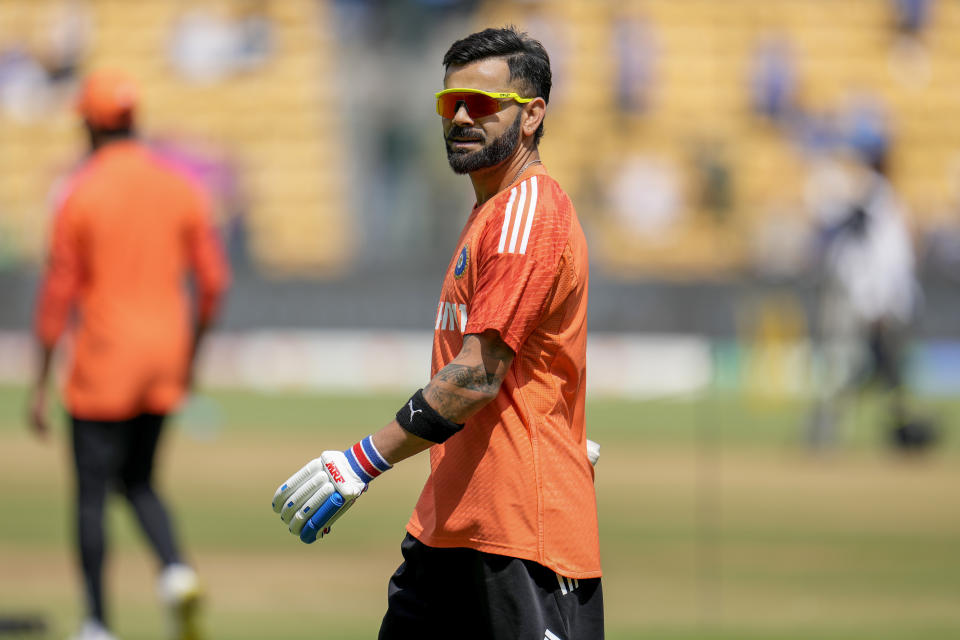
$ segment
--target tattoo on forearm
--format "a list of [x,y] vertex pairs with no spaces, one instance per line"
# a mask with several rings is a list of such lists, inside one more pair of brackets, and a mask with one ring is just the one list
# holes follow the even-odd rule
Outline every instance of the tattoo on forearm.
[[428,403],[441,415],[454,422],[461,423],[473,413],[473,407],[476,402],[474,398],[464,397],[455,392],[438,387],[431,383],[424,390],[424,396]]
[[479,407],[488,402],[491,396],[498,392],[503,375],[487,372],[482,365],[470,366],[451,362],[437,373],[434,379],[424,390],[425,399],[442,415],[457,422],[461,422],[474,413]]
[[484,393],[489,393],[497,390],[500,381],[496,374],[486,372],[482,366],[470,366],[454,363],[450,363],[437,374],[437,378],[451,383],[457,387]]

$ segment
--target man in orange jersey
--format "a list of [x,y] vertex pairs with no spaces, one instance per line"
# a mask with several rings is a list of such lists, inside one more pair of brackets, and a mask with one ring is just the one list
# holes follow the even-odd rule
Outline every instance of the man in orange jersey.
[[[107,640],[114,637],[107,629],[102,580],[104,555],[103,510],[108,489],[115,486],[128,499],[160,562],[159,593],[170,610],[172,638],[197,638],[195,614],[199,591],[196,573],[185,563],[175,539],[166,509],[151,484],[154,456],[166,416],[177,407],[190,385],[192,366],[199,342],[212,321],[228,281],[228,269],[211,224],[209,204],[199,189],[157,158],[133,134],[138,88],[121,73],[101,71],[87,77],[82,87],[77,107],[89,135],[91,153],[69,182],[56,213],[46,271],[39,293],[35,326],[41,360],[30,404],[30,423],[40,437],[48,432],[46,388],[54,346],[75,312],[70,371],[65,391],[65,404],[71,419],[77,490],[77,537],[88,616],[76,638],[83,640]],[[194,324],[183,280],[189,270],[194,273],[198,298]]]
[[469,174],[478,200],[464,226],[444,278],[436,316],[431,381],[402,405],[393,422],[344,451],[327,450],[291,477],[274,493],[273,506],[294,533],[307,543],[324,534],[375,478],[399,461],[430,448],[431,472],[410,521],[401,548],[405,560],[389,582],[387,611],[378,636],[383,640],[458,638],[529,640],[598,640],[604,635],[595,493],[584,424],[585,364],[588,257],[586,243],[571,201],[542,165],[537,151],[551,86],[549,57],[540,43],[512,28],[483,30],[453,44],[444,58],[446,88],[436,95],[449,161],[456,173]]

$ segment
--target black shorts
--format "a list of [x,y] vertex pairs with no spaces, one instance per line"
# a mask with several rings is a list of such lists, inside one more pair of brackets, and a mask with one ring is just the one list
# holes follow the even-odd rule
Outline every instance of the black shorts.
[[435,640],[454,638],[466,640],[602,640],[604,636],[601,578],[575,580],[563,577],[535,562],[463,548],[429,548],[407,533],[401,547],[404,561],[390,580],[388,587],[388,609],[381,626],[379,640]]

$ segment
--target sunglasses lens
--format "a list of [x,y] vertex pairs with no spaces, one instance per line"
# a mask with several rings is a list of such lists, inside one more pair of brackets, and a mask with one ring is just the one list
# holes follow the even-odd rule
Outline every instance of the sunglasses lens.
[[445,94],[439,97],[437,103],[438,114],[445,118],[452,119],[456,114],[461,103],[465,105],[470,118],[478,118],[488,116],[498,112],[501,106],[498,100],[479,93],[463,92]]

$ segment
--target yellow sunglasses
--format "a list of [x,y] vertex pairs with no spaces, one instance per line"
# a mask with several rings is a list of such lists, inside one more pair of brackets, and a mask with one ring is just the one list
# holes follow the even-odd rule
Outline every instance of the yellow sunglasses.
[[525,98],[514,92],[489,92],[477,89],[463,88],[449,88],[435,94],[437,102],[437,113],[444,118],[452,119],[456,114],[461,103],[466,107],[468,113],[471,118],[479,118],[495,114],[507,106],[501,101],[512,100],[522,104],[532,101],[535,98]]

